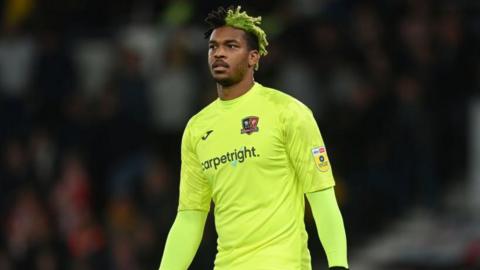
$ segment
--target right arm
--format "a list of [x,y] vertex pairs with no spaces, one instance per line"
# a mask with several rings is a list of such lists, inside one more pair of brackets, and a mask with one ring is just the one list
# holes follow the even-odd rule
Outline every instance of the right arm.
[[201,241],[206,220],[210,208],[211,196],[211,188],[203,173],[195,148],[196,142],[199,138],[193,138],[191,132],[191,120],[186,128],[182,139],[181,154],[181,167],[179,197],[179,204],[176,218],[167,238],[159,270],[186,270],[191,263],[197,251]]
[[191,263],[199,247],[203,234],[204,227],[208,213],[203,211],[193,210],[178,211],[174,224],[169,233],[166,243],[159,270],[186,270]]

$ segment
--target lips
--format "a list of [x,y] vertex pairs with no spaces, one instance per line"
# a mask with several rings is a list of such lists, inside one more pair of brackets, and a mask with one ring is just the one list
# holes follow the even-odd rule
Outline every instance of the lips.
[[216,61],[212,64],[212,68],[214,69],[221,68],[225,68],[225,69],[229,67],[227,63],[223,61]]

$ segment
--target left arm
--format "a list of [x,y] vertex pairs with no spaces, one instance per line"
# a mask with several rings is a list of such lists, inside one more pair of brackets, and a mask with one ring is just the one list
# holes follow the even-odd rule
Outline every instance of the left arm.
[[[320,240],[325,251],[330,269],[348,269],[347,254],[347,247],[345,231],[342,217],[336,199],[334,189],[333,187],[310,193],[305,193],[310,204]],[[332,268],[334,267],[341,267],[339,268]]]
[[316,223],[319,236],[326,253],[330,269],[334,270],[348,269],[346,238],[342,218],[337,204],[333,187],[335,183],[330,163],[324,142],[317,124],[311,111],[305,106],[299,102],[293,102],[281,110],[280,118],[283,122],[284,135],[286,148],[291,164],[295,171],[300,186],[310,202],[312,210]]

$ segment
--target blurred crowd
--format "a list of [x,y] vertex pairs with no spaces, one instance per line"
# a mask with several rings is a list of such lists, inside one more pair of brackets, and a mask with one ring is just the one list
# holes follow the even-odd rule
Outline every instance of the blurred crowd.
[[[0,269],[126,269],[157,269],[166,236],[175,216],[178,196],[181,133],[189,117],[216,98],[215,84],[209,76],[203,19],[209,11],[226,2],[181,0],[177,1],[4,0],[1,8],[0,71]],[[378,1],[326,0],[265,1],[240,2],[252,15],[261,15],[270,43],[268,55],[261,60],[256,81],[289,93],[309,106],[314,113],[329,150],[337,183],[337,192],[352,250],[389,220],[415,207],[441,209],[440,199],[457,181],[464,181],[467,161],[468,109],[471,98],[479,94],[480,5],[477,1],[389,0]],[[210,217],[203,242],[192,269],[211,269],[216,246],[214,226]],[[321,259],[321,247],[316,235],[312,218],[307,213],[307,227],[311,234],[314,262]]]

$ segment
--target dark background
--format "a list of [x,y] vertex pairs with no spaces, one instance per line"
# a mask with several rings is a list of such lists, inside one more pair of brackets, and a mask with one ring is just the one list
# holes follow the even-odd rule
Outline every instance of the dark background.
[[[157,269],[167,234],[175,216],[178,197],[181,134],[188,119],[216,97],[215,85],[208,71],[204,16],[219,5],[228,6],[226,1],[68,0],[2,0],[1,4],[0,71],[0,269]],[[261,83],[289,93],[309,106],[314,113],[328,147],[337,183],[336,191],[347,229],[351,269],[480,269],[480,234],[472,222],[465,205],[452,204],[449,195],[459,187],[468,188],[470,126],[469,113],[472,101],[479,93],[479,75],[480,1],[377,0],[373,1],[324,0],[266,1],[237,1],[252,15],[261,16],[270,43],[268,55],[262,59],[255,79]],[[210,217],[201,246],[191,269],[212,269],[216,245],[215,225]],[[306,218],[314,269],[325,269],[326,263],[311,216],[307,210]],[[448,237],[465,240],[455,249]],[[440,246],[451,249],[435,253]],[[422,229],[433,234],[425,238]]]

